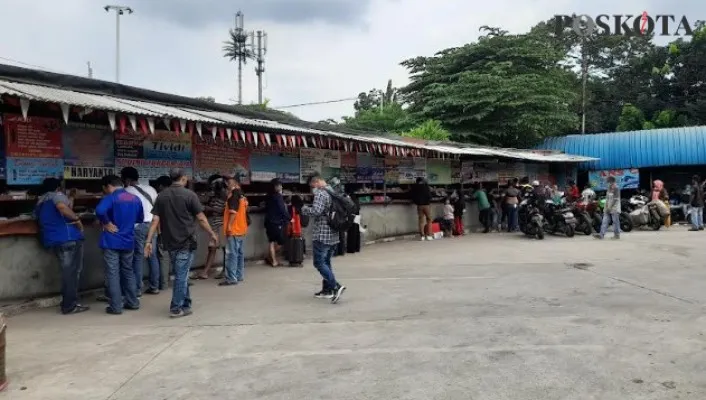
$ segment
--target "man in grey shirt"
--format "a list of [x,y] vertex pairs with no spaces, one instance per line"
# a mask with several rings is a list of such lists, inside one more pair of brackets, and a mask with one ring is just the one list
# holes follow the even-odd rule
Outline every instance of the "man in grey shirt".
[[615,177],[610,176],[606,179],[609,185],[606,196],[606,200],[600,232],[596,237],[599,239],[603,239],[607,231],[610,222],[612,222],[614,234],[613,239],[620,239],[620,223],[619,218],[621,211],[621,203],[620,190],[616,182]]

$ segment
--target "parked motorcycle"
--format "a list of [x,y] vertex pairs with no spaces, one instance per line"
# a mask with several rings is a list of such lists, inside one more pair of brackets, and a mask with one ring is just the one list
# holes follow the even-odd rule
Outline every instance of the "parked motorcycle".
[[663,218],[660,213],[659,208],[659,204],[650,201],[645,195],[638,194],[631,197],[628,201],[628,207],[632,209],[629,214],[630,220],[635,227],[646,226],[656,231],[660,229],[663,222]]
[[[598,200],[597,205],[596,211],[592,218],[594,228],[596,232],[600,232],[601,225],[605,207],[606,199],[603,197]],[[619,215],[620,224],[620,228],[621,232],[629,232],[633,230],[634,225],[632,220],[628,212],[621,210],[621,213]],[[622,207],[622,200],[621,205]]]
[[536,205],[526,198],[522,200],[519,206],[518,213],[518,219],[520,230],[526,235],[535,237],[540,240],[544,239],[544,217]]
[[544,211],[545,223],[544,228],[546,232],[554,234],[557,233],[562,233],[569,237],[573,237],[575,233],[575,229],[577,224],[577,220],[570,208],[563,205],[556,205],[552,200],[547,200],[544,205]]
[[572,212],[577,219],[577,223],[575,229],[577,232],[581,232],[588,236],[593,233],[593,222],[592,217],[587,208],[589,203],[579,201],[572,204],[571,207]]

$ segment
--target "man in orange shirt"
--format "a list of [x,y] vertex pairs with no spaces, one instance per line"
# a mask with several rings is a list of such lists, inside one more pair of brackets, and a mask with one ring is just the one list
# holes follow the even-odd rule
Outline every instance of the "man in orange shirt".
[[224,228],[227,250],[225,264],[225,280],[219,283],[220,286],[232,286],[244,280],[244,239],[247,233],[249,224],[247,212],[248,202],[243,194],[237,177],[230,177],[228,180],[228,195],[224,212]]

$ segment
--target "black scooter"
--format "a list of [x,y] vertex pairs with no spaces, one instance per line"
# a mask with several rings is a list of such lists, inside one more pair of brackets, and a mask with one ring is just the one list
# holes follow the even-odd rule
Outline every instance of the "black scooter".
[[545,223],[543,214],[533,202],[529,198],[525,198],[519,205],[518,215],[518,219],[520,230],[526,235],[535,237],[540,240],[544,239],[544,227]]

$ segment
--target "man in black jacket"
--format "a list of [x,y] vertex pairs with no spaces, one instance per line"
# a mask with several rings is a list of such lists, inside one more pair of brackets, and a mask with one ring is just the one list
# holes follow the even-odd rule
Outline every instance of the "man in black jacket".
[[430,204],[432,195],[428,184],[423,178],[419,177],[416,181],[416,184],[412,187],[411,194],[411,200],[417,207],[417,211],[420,237],[422,241],[427,240],[433,240],[431,229],[432,221]]

